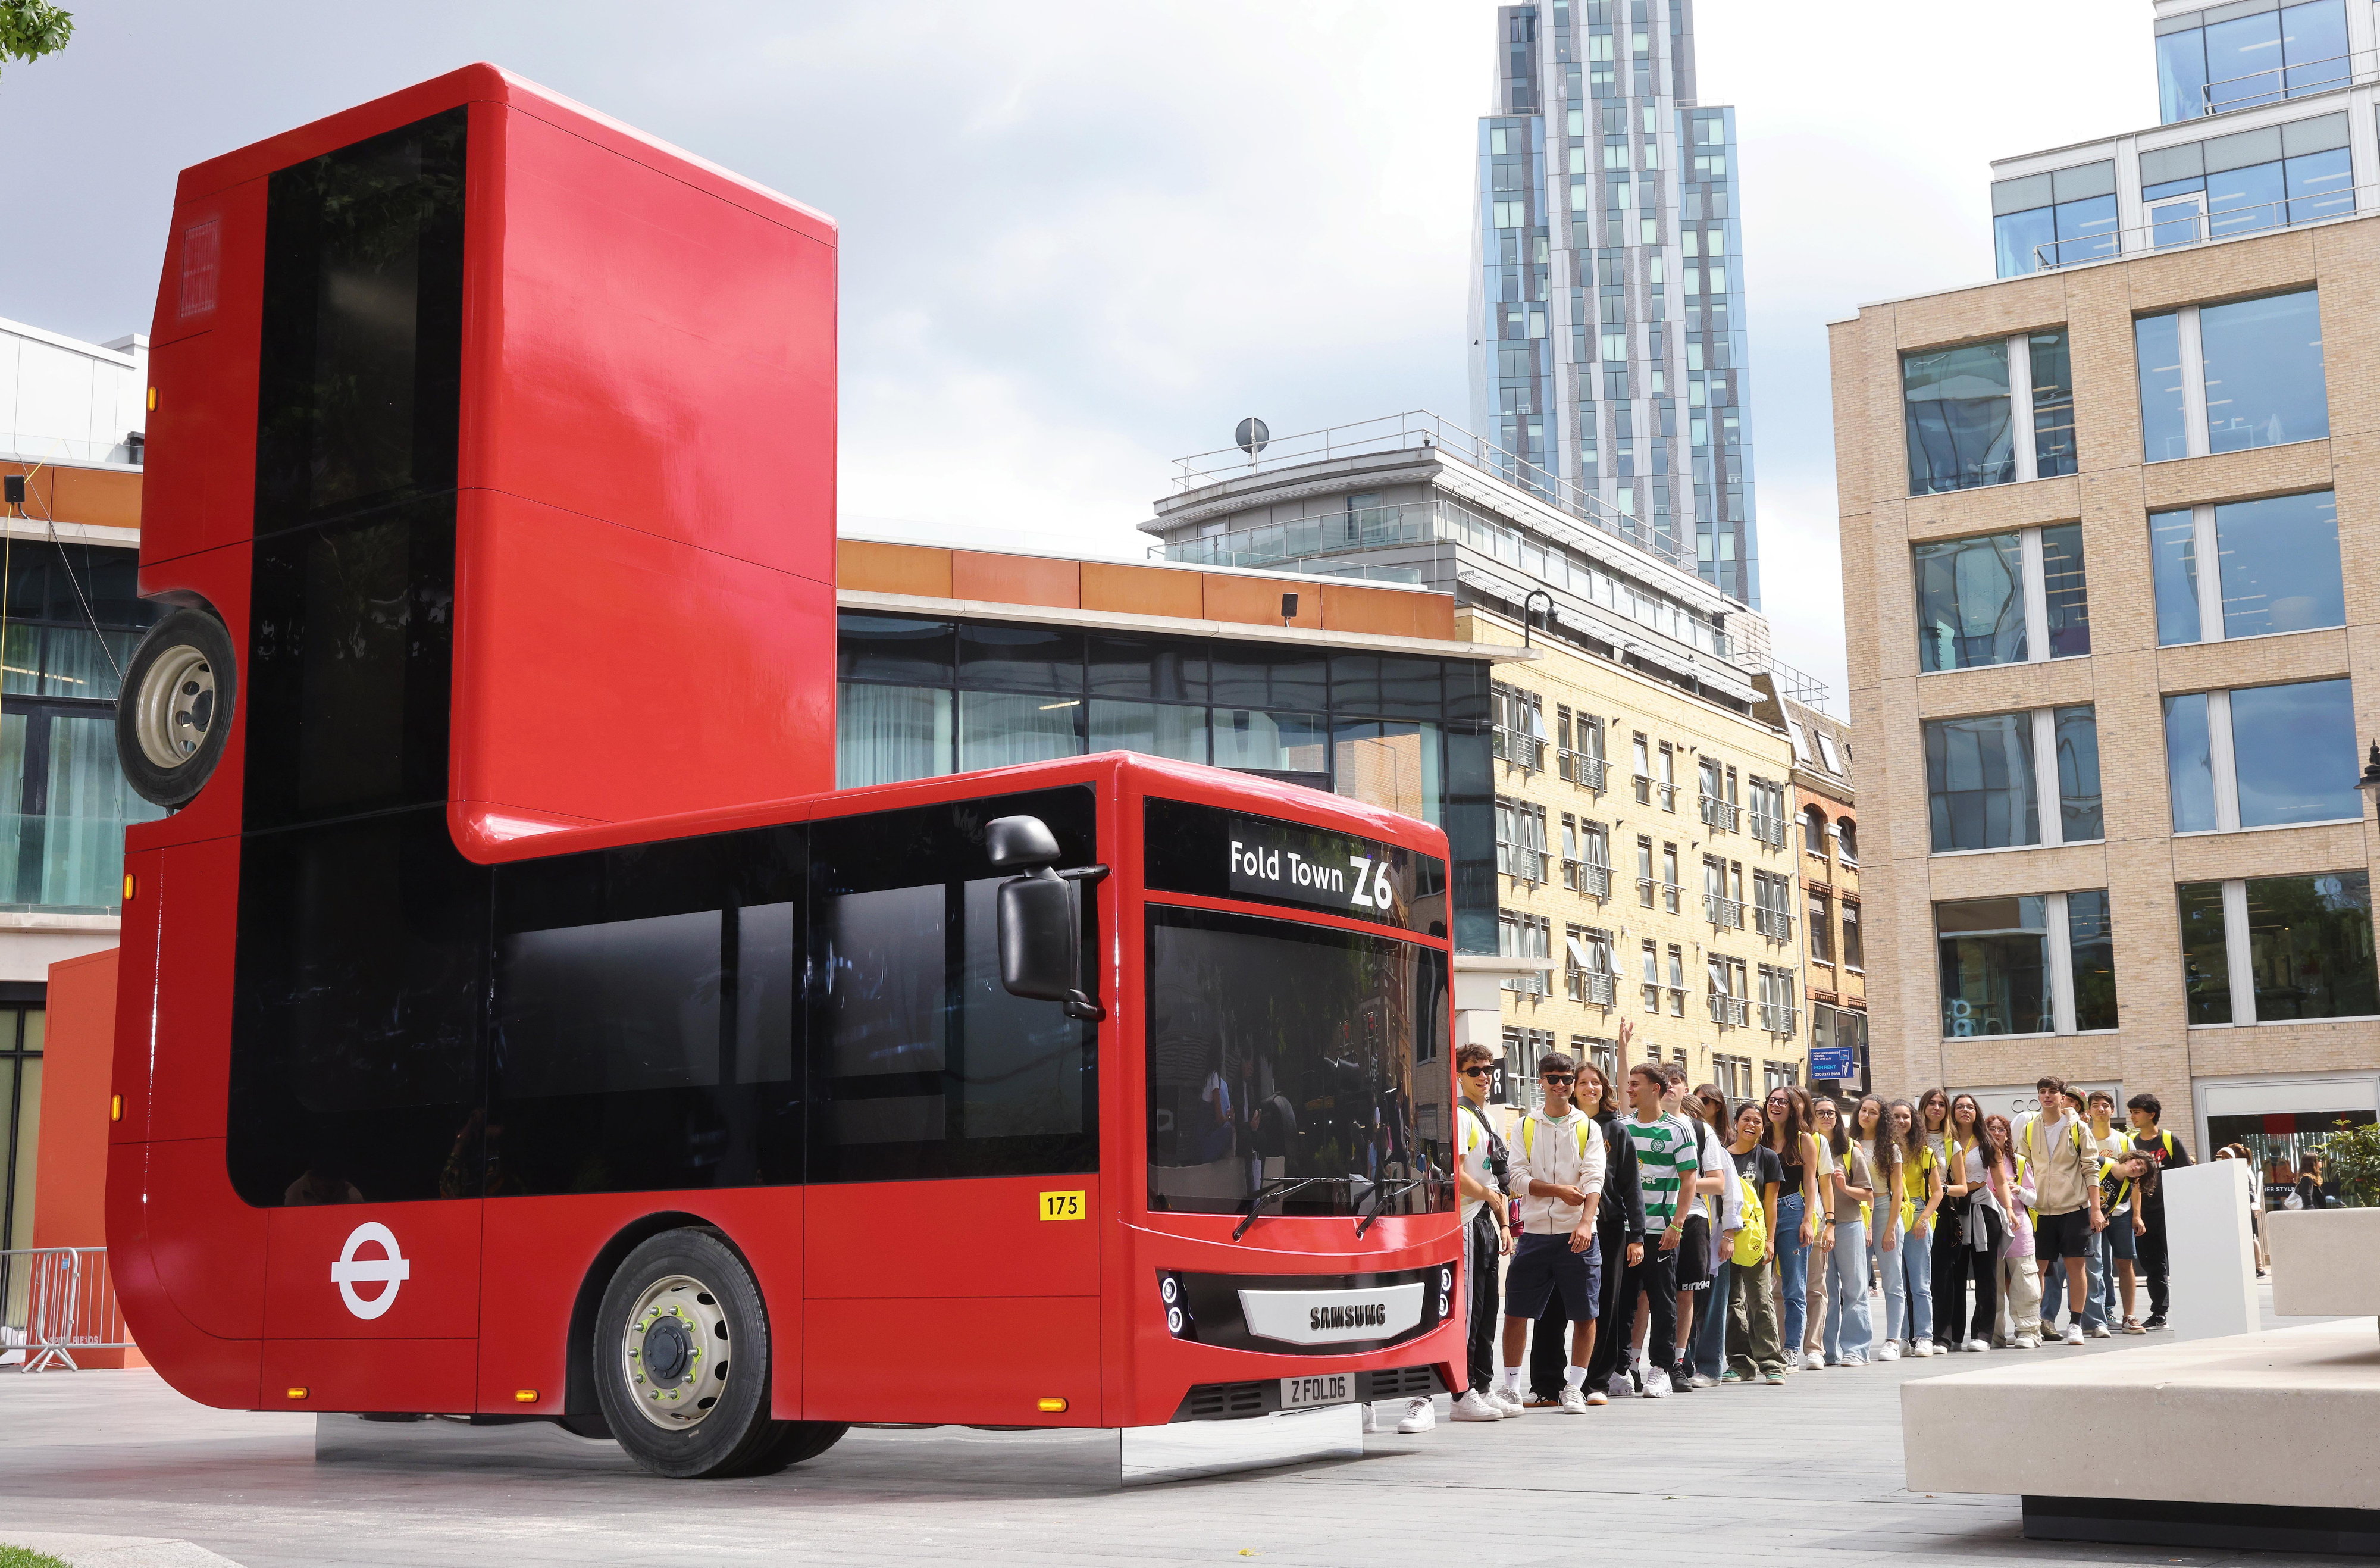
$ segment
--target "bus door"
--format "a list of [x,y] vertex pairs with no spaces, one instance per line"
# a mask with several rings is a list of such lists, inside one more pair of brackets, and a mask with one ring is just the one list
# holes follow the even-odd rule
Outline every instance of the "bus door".
[[[806,1232],[805,1415],[809,1418],[1077,1425],[1099,1412],[1099,1200],[1096,1071],[1099,1025],[1069,1017],[1058,1003],[1014,997],[1002,987],[993,909],[999,885],[1012,874],[990,867],[983,824],[1001,816],[1032,815],[1050,826],[1070,868],[1098,861],[1094,790],[1082,785],[813,821],[808,991],[812,1119]],[[1095,974],[1097,893],[1083,892],[1085,974]]]

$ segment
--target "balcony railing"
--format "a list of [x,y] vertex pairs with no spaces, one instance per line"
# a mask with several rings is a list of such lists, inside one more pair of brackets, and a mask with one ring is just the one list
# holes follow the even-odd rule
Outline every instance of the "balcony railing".
[[2199,115],[2207,116],[2319,93],[2380,78],[2374,64],[2380,52],[2366,51],[2295,63],[2200,84]]
[[1719,797],[1705,794],[1700,796],[1701,818],[1705,824],[1718,831],[1738,832],[1741,814],[1739,807]]
[[1707,892],[1704,895],[1706,919],[1714,926],[1728,929],[1741,930],[1743,925],[1744,906],[1742,902]]
[[2154,223],[2038,244],[2034,249],[2034,271],[2045,271],[2121,255],[2145,254],[2357,215],[2380,204],[2380,185],[2361,187],[2207,210],[2181,203],[2160,206]]
[[1558,772],[1560,777],[1587,789],[1600,793],[1606,788],[1607,767],[1604,758],[1572,748],[1560,748],[1558,755]]
[[1616,976],[1607,972],[1573,968],[1567,972],[1567,992],[1572,1001],[1608,1008],[1614,1005],[1616,991]]
[[1748,832],[1755,839],[1773,847],[1782,847],[1785,841],[1785,824],[1781,817],[1753,810],[1748,816]]
[[1790,912],[1755,906],[1755,929],[1758,934],[1771,941],[1789,943],[1792,939],[1793,917]]
[[1713,1022],[1723,1027],[1742,1027],[1747,1025],[1749,1003],[1747,999],[1712,991],[1706,996],[1709,1015]]
[[1566,859],[1562,862],[1562,881],[1567,890],[1601,901],[1609,897],[1611,870],[1609,865],[1592,860]]
[[1760,1006],[1762,1027],[1772,1034],[1789,1036],[1797,1033],[1799,1009],[1791,1003],[1763,1003]]
[[1500,725],[1494,728],[1492,748],[1494,756],[1509,764],[1530,772],[1544,771],[1547,743],[1544,739],[1507,726]]

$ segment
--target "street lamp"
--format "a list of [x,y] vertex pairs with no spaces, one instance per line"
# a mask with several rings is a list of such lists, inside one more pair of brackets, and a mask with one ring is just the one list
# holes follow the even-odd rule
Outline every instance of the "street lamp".
[[2374,741],[2370,747],[2367,762],[2357,787],[2367,796],[2380,799],[2380,741]]

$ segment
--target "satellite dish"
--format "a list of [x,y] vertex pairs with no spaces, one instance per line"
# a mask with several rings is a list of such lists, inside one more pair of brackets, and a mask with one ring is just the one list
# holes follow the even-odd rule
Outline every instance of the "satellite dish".
[[1239,421],[1234,433],[1234,441],[1237,447],[1253,456],[1260,453],[1269,443],[1269,430],[1264,420],[1255,417],[1247,417]]

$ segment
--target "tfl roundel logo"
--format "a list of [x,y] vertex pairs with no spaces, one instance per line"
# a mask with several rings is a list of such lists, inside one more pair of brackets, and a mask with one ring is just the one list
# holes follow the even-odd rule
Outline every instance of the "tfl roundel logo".
[[[396,1238],[386,1225],[374,1222],[358,1225],[347,1237],[339,1258],[331,1268],[331,1278],[337,1285],[344,1304],[354,1316],[366,1320],[379,1319],[393,1306],[404,1282],[409,1277],[410,1261],[403,1257]],[[382,1287],[377,1295],[368,1299],[356,1289],[358,1283],[379,1283]],[[382,1251],[379,1257],[362,1256],[362,1247],[376,1246]]]

